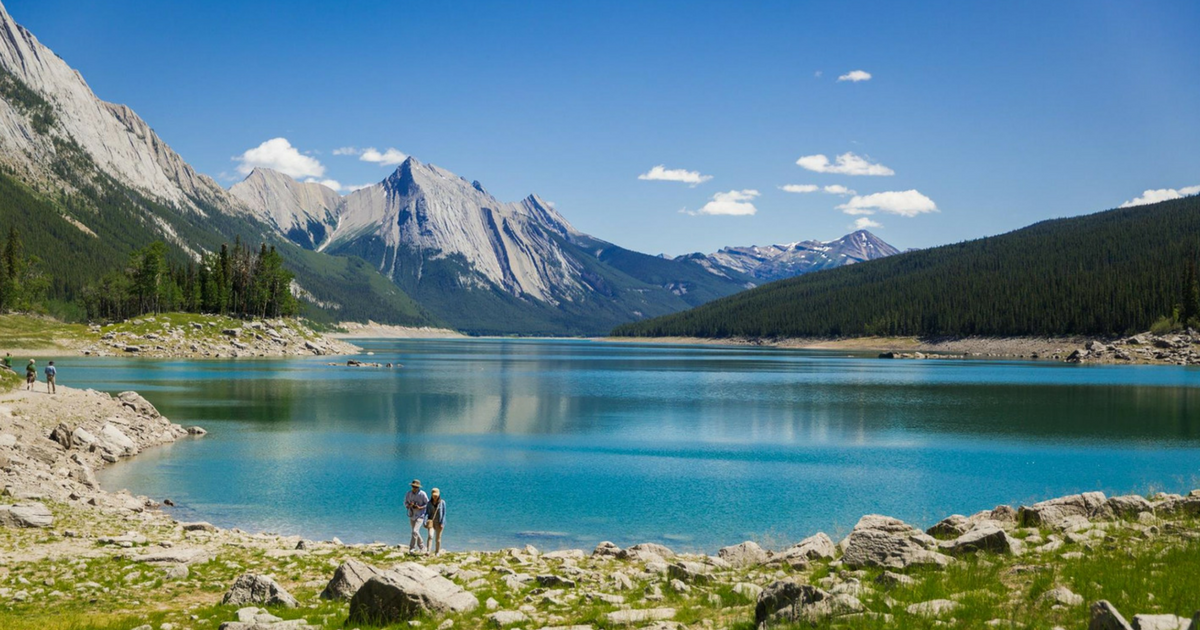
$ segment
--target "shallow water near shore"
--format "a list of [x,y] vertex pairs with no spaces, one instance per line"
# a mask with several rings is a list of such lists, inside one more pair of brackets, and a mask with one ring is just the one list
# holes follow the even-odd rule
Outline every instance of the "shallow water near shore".
[[749,538],[776,547],[820,530],[839,536],[864,513],[886,513],[926,527],[943,516],[1095,489],[1113,493],[1187,490],[1200,486],[1200,369],[1165,366],[1076,366],[1045,362],[950,360],[890,361],[842,353],[755,348],[620,344],[570,340],[360,340],[376,361],[404,363],[397,369],[333,367],[327,358],[279,360],[148,360],[77,358],[59,360],[61,383],[107,391],[138,390],[176,423],[203,425],[210,435],[155,449],[102,471],[103,486],[175,501],[178,518],[207,520],[217,525],[355,542],[408,542],[401,496],[413,476],[442,489],[448,503],[447,547],[488,549],[530,543],[542,548],[586,547],[605,539],[622,544],[657,540],[678,549],[708,551]]

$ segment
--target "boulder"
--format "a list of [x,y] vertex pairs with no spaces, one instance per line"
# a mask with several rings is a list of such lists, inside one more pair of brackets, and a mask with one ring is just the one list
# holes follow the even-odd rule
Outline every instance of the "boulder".
[[932,550],[937,544],[937,540],[898,519],[877,515],[868,515],[861,518],[847,539],[842,561],[850,568],[878,567],[888,569],[905,569],[911,566],[921,566],[944,567],[951,562],[952,558]]
[[1043,593],[1039,598],[1040,601],[1048,602],[1053,605],[1074,606],[1078,606],[1084,603],[1083,597],[1062,586],[1058,586]]
[[604,541],[599,543],[592,553],[592,557],[617,557],[620,553],[622,551],[620,547],[609,541]]
[[270,577],[265,575],[248,573],[239,576],[222,600],[222,604],[243,606],[247,604],[256,604],[294,608],[299,605],[297,600]]
[[700,563],[685,561],[679,561],[668,566],[668,576],[671,578],[693,583],[704,584],[712,581],[713,577],[706,566]]
[[1088,492],[1039,502],[1031,506],[1022,506],[1018,512],[1018,521],[1022,527],[1033,527],[1044,526],[1059,529],[1068,529],[1076,522],[1076,518],[1089,519],[1096,515],[1107,500],[1103,492]]
[[619,551],[617,557],[624,560],[638,560],[649,561],[659,559],[668,559],[674,557],[674,552],[668,548],[662,545],[654,543],[641,543]]
[[954,514],[944,519],[928,529],[926,533],[932,536],[953,537],[958,537],[970,530],[971,524],[967,517],[958,514]]
[[958,555],[980,551],[987,551],[1002,554],[1019,555],[1023,550],[1023,542],[1011,537],[1002,529],[990,522],[984,522],[954,540],[948,548],[951,554]]
[[718,551],[718,557],[736,567],[741,567],[757,565],[766,562],[769,554],[756,543],[752,541],[747,541],[736,545],[728,546],[723,548]]
[[769,563],[773,565],[778,564],[784,564],[796,568],[800,568],[815,560],[822,559],[832,560],[836,555],[837,547],[829,536],[820,532],[814,535],[804,539],[795,545],[779,553],[772,555]]
[[351,598],[349,617],[351,623],[378,625],[387,625],[416,618],[423,615],[457,612],[468,612],[478,607],[479,602],[476,597],[433,570],[417,563],[408,562],[367,580]]
[[1170,614],[1139,614],[1133,616],[1131,625],[1134,630],[1189,630],[1191,623],[1190,619]]
[[653,608],[651,609],[627,609],[610,612],[606,616],[609,622],[616,625],[625,625],[670,620],[675,616],[677,610],[670,608]]
[[50,510],[43,504],[39,502],[30,502],[10,505],[0,505],[0,526],[15,528],[47,528],[53,525],[53,516]]
[[1090,622],[1087,630],[1132,630],[1131,626],[1112,604],[1106,600],[1099,600],[1091,605],[1090,610]]
[[135,442],[130,438],[115,425],[111,423],[106,423],[101,430],[96,443],[97,448],[111,453],[119,457],[135,455],[138,449]]
[[383,571],[360,561],[353,559],[345,561],[336,569],[332,578],[320,595],[321,599],[338,600],[350,600],[363,584],[373,577],[381,575]]
[[551,574],[543,574],[535,577],[536,582],[541,586],[548,588],[575,588],[577,584],[574,580]]
[[864,608],[857,598],[847,594],[832,595],[824,590],[808,584],[801,584],[792,580],[779,580],[766,587],[758,597],[755,609],[755,619],[757,628],[764,628],[775,624],[786,625],[801,622],[815,625],[823,620],[831,617],[862,612]]
[[117,398],[121,401],[123,405],[133,410],[139,414],[156,418],[160,415],[154,406],[139,394],[133,391],[127,391],[118,394]]
[[1109,498],[1096,512],[1096,517],[1104,519],[1118,519],[1137,518],[1138,514],[1145,512],[1154,513],[1154,508],[1148,500],[1138,495],[1126,495]]
[[87,449],[96,442],[96,437],[92,434],[82,427],[77,427],[72,434],[72,442],[81,448]]
[[487,616],[490,625],[499,628],[503,628],[508,626],[526,622],[528,618],[524,612],[518,611],[509,611],[498,611]]
[[66,450],[71,449],[74,445],[74,439],[72,430],[63,423],[59,423],[51,433],[49,438],[62,446]]
[[906,607],[906,611],[911,615],[929,617],[939,617],[956,609],[960,605],[953,600],[943,599],[932,600],[913,604]]

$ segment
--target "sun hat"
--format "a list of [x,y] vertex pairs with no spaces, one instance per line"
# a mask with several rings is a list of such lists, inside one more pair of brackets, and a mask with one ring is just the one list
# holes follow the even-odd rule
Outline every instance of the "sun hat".
[[421,483],[419,479],[413,479],[410,485],[419,488],[421,487]]
[[440,495],[440,491],[438,487],[437,489],[436,487],[431,490],[431,494],[436,495]]

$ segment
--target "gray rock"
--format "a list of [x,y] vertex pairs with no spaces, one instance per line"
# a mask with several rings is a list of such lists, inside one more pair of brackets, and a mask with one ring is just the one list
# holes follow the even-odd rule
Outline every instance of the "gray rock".
[[764,589],[757,585],[744,582],[739,582],[733,586],[733,592],[749,599],[757,601],[757,599]]
[[747,541],[736,545],[728,546],[723,548],[718,551],[718,557],[736,567],[740,567],[751,566],[761,564],[768,560],[768,553],[760,546],[756,543],[752,541]]
[[189,426],[185,429],[188,434],[197,437],[206,435],[207,431],[201,427],[193,425],[194,426]]
[[610,623],[618,625],[624,625],[649,622],[670,620],[676,615],[676,610],[672,608],[653,608],[651,609],[631,609],[619,610],[608,613],[606,616]]
[[73,431],[63,423],[59,423],[55,429],[51,433],[49,438],[61,445],[65,449],[69,451],[74,445]]
[[161,416],[156,408],[138,393],[133,391],[128,391],[118,394],[117,398],[121,401],[123,405],[135,411],[140,414],[154,418]]
[[591,555],[594,557],[617,557],[620,553],[622,551],[620,547],[609,541],[604,541],[599,543]]
[[792,580],[779,580],[769,585],[758,597],[755,610],[755,619],[757,627],[762,628],[777,624],[790,624],[800,622],[816,625],[826,618],[862,612],[864,608],[858,599],[848,594],[833,595],[817,587],[807,584],[801,584]]
[[985,522],[967,532],[953,541],[949,548],[950,553],[958,555],[980,551],[987,551],[1001,554],[1018,555],[1023,552],[1023,544],[1018,540],[1010,536],[1004,530],[989,522]]
[[15,528],[47,528],[53,525],[53,514],[45,505],[39,502],[29,502],[10,505],[0,505],[0,526]]
[[1154,509],[1148,500],[1138,495],[1126,495],[1109,498],[1097,511],[1096,517],[1106,519],[1118,519],[1135,518],[1141,513],[1146,512],[1153,513]]
[[698,584],[705,584],[713,581],[713,576],[705,565],[699,563],[687,561],[679,561],[668,566],[668,575],[670,578]]
[[837,547],[830,537],[820,532],[814,535],[804,539],[795,545],[779,553],[772,555],[769,564],[774,565],[784,564],[796,568],[803,568],[811,561],[823,559],[831,560],[836,556]]
[[1139,614],[1133,616],[1132,623],[1133,630],[1189,630],[1192,621],[1187,618],[1181,617],[1170,614]]
[[953,600],[943,599],[932,600],[913,604],[906,607],[906,611],[910,614],[918,616],[931,617],[939,617],[956,609],[960,605]]
[[884,570],[875,580],[875,582],[887,588],[894,588],[900,586],[912,586],[918,582],[915,578],[906,575]]
[[478,607],[479,603],[477,598],[437,572],[417,563],[408,562],[367,580],[351,599],[349,619],[351,623],[386,625],[408,620],[424,615],[457,612],[468,612]]
[[898,519],[877,515],[868,515],[861,518],[847,539],[842,561],[851,568],[877,567],[891,569],[905,569],[911,566],[928,566],[941,568],[953,561],[949,556],[930,550],[937,545],[937,540]]
[[128,456],[135,455],[138,451],[136,443],[117,427],[111,423],[106,423],[101,430],[96,443],[97,447],[118,456]]
[[338,566],[332,578],[320,595],[321,599],[340,600],[350,600],[359,589],[370,579],[383,573],[383,571],[360,561],[351,559]]
[[668,548],[662,545],[654,543],[641,543],[619,551],[616,557],[626,560],[641,560],[645,561],[659,559],[669,559],[674,557],[674,552]]
[[1068,606],[1078,606],[1084,603],[1083,597],[1062,586],[1058,586],[1043,593],[1039,598],[1040,601],[1048,602],[1052,604]]
[[200,531],[214,533],[218,531],[218,528],[208,522],[202,521],[197,522],[180,522],[179,524],[183,529],[184,531],[195,532]]
[[1132,630],[1131,626],[1112,604],[1106,600],[1099,600],[1091,605],[1090,610],[1090,622],[1087,630]]
[[928,529],[926,533],[932,536],[955,537],[961,536],[971,529],[971,522],[963,515],[954,514],[944,519]]
[[233,605],[260,604],[270,606],[281,606],[293,609],[299,605],[296,599],[270,577],[265,575],[247,573],[239,576],[221,602],[226,605]]
[[1018,512],[1018,523],[1024,527],[1033,527],[1044,526],[1059,529],[1066,529],[1076,522],[1073,518],[1091,519],[1107,501],[1103,492],[1089,492],[1040,502],[1030,506],[1022,506]]
[[574,580],[551,574],[538,575],[535,579],[539,585],[549,588],[575,588],[577,584]]
[[490,625],[500,628],[528,621],[528,617],[524,612],[518,611],[498,611],[487,616]]

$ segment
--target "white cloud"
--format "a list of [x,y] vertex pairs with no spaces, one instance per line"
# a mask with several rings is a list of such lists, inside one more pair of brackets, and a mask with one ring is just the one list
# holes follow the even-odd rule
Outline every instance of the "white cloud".
[[855,195],[857,192],[842,185],[828,185],[823,187],[824,193],[840,195]]
[[876,212],[883,212],[908,217],[912,217],[922,213],[937,212],[936,204],[929,198],[915,190],[889,191],[860,196],[856,195],[844,204],[836,207],[849,215],[870,215]]
[[827,156],[820,154],[804,156],[797,160],[796,164],[808,170],[821,173],[852,175],[890,176],[895,174],[893,170],[883,165],[871,162],[867,159],[852,152],[847,152],[836,157],[836,163],[831,163]]
[[806,184],[802,185],[796,184],[790,184],[778,187],[783,191],[791,193],[809,193],[819,191],[819,186],[811,184]]
[[744,190],[733,190],[726,192],[719,192],[713,195],[712,200],[707,203],[695,214],[706,215],[741,216],[748,216],[756,214],[757,210],[751,200],[761,195],[757,190],[746,189]]
[[360,161],[371,162],[386,166],[398,165],[405,161],[409,156],[394,148],[389,148],[382,152],[372,147],[368,147],[362,151],[359,157]]
[[854,70],[838,77],[837,81],[842,82],[846,81],[853,82],[869,81],[872,77],[871,73],[861,70]]
[[638,180],[666,181],[670,181],[686,183],[694,186],[708,181],[712,179],[712,175],[703,175],[696,171],[689,171],[685,169],[667,169],[661,164],[654,167],[647,172],[639,175]]
[[342,184],[336,180],[330,179],[319,180],[315,178],[307,178],[304,183],[317,183],[336,191],[344,190]]
[[1149,204],[1176,199],[1191,195],[1200,194],[1200,185],[1176,189],[1151,189],[1145,190],[1141,196],[1125,202],[1119,207],[1123,208]]
[[344,155],[358,155],[361,151],[355,147],[351,146],[343,147],[332,150],[333,155],[343,156]]
[[257,167],[270,168],[294,178],[309,177],[322,177],[326,169],[317,159],[303,154],[290,144],[287,139],[280,137],[271,139],[230,159],[239,162],[236,170],[244,176],[249,174]]
[[819,70],[814,72],[814,77],[817,78],[821,78],[823,74],[823,71]]
[[856,230],[862,230],[870,228],[882,228],[883,225],[869,218],[864,216],[855,220],[851,227]]

